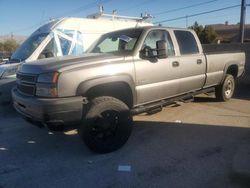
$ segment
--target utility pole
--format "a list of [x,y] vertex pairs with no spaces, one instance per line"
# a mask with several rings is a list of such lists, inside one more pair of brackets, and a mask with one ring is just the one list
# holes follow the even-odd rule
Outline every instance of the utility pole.
[[241,5],[241,10],[240,25],[240,33],[239,42],[242,43],[244,42],[244,36],[245,24],[246,8],[246,0],[242,0]]
[[186,15],[186,28],[188,28],[188,15]]

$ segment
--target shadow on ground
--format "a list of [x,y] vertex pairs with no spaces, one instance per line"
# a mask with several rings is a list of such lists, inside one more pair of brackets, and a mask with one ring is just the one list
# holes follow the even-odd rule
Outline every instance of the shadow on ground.
[[240,83],[236,85],[236,89],[235,91],[234,98],[239,99],[246,100],[250,100],[250,83]]
[[[248,128],[233,127],[209,125],[189,124],[180,124],[161,122],[144,122],[138,121],[134,131],[134,136],[140,138],[137,142],[134,140],[129,142],[132,144],[138,144],[136,150],[140,150],[141,147],[145,149],[145,145],[150,146],[146,149],[152,148],[151,152],[156,152],[157,155],[162,152],[166,154],[159,154],[162,156],[171,157],[175,162],[172,163],[173,166],[166,165],[166,169],[170,169],[178,171],[182,169],[186,172],[186,176],[192,179],[195,172],[191,172],[196,170],[198,178],[204,178],[204,184],[209,183],[204,187],[218,187],[216,185],[208,181],[208,180],[212,181],[216,179],[219,181],[226,179],[226,182],[231,185],[236,185],[240,187],[250,187],[250,166],[249,162],[250,156],[250,147],[248,146],[250,143],[250,129]],[[241,150],[244,150],[247,155],[243,154]],[[202,175],[208,174],[207,179]],[[221,184],[219,187],[228,187]],[[219,175],[217,178],[215,174]],[[185,168],[191,168],[188,170]]]
[[15,80],[14,78],[12,79],[4,79],[0,80],[0,115],[7,116],[16,115],[15,111],[12,105],[11,89],[15,86]]
[[[184,187],[215,187],[229,187],[232,185],[239,187],[250,187],[249,161],[250,155],[249,147],[244,147],[250,145],[250,128],[245,128],[208,125],[156,122],[136,121],[132,135],[124,147],[117,151],[109,154],[101,155],[90,152],[76,135],[67,135],[60,133],[48,134],[46,130],[30,126],[18,119],[19,124],[14,126],[2,124],[0,129],[1,139],[1,146],[7,148],[7,151],[1,155],[0,166],[0,179],[2,179],[2,187],[33,187],[38,184],[42,187],[49,187],[56,185],[59,187],[78,187],[84,185],[88,187]],[[117,171],[117,166],[121,164],[131,164],[132,172],[123,174]],[[248,156],[242,155],[241,150],[246,150]]]
[[[237,83],[236,85],[235,92],[233,98],[237,99],[246,100],[250,100],[250,82],[249,84],[243,83]],[[214,95],[210,96],[204,96],[206,97],[202,96],[203,97],[199,96],[195,96],[194,101],[195,102],[201,103],[203,102],[207,103],[211,102],[215,102],[217,103],[219,102],[215,97]]]

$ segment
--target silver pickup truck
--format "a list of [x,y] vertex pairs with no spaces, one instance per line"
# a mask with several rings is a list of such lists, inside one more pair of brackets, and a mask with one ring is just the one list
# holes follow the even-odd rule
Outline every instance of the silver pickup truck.
[[221,101],[227,101],[232,97],[235,87],[235,79],[243,74],[245,62],[245,53],[232,53],[204,54],[200,43],[194,31],[185,29],[155,27],[150,27],[122,30],[105,34],[89,49],[88,54],[76,57],[71,56],[46,59],[23,64],[19,69],[17,75],[17,86],[11,90],[15,109],[26,119],[32,123],[45,125],[52,129],[74,125],[78,125],[80,135],[89,148],[95,152],[104,153],[111,152],[121,147],[130,136],[132,128],[132,115],[146,112],[154,112],[159,110],[164,106],[179,100],[185,100],[197,94],[214,92],[217,99]]

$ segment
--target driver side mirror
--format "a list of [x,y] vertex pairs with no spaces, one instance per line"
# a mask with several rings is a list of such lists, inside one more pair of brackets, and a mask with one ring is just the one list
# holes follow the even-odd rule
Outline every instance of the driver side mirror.
[[153,48],[152,50],[149,46],[145,46],[140,52],[140,57],[143,59],[152,59],[156,57],[153,53]]
[[160,40],[156,42],[156,49],[153,49],[148,46],[145,46],[140,52],[140,56],[142,59],[155,60],[157,61],[157,57],[159,59],[163,59],[168,57],[167,50],[167,44],[165,40]]
[[162,59],[166,58],[168,57],[167,50],[167,44],[165,40],[160,40],[156,42],[157,52],[157,58]]

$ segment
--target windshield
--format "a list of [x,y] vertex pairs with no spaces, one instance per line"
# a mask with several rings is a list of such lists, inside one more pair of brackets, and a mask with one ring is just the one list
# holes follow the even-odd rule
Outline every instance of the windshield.
[[46,37],[49,34],[47,33],[39,33],[41,34],[32,35],[17,49],[11,57],[11,59],[16,59],[20,61],[26,60],[37,48]]
[[101,37],[97,42],[89,51],[91,53],[109,53],[123,55],[127,55],[132,53],[139,38],[142,32],[142,29],[130,29],[126,30],[123,30],[106,34]]

